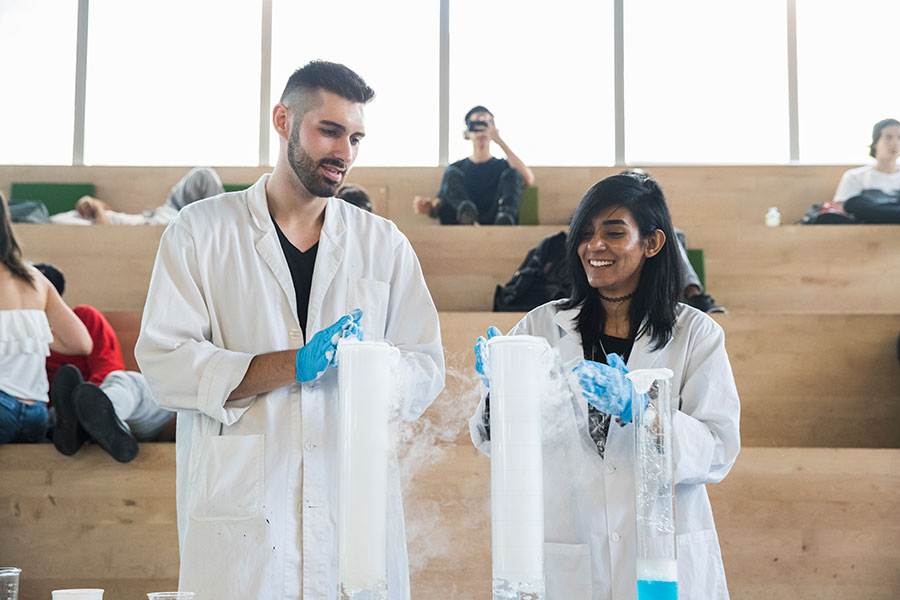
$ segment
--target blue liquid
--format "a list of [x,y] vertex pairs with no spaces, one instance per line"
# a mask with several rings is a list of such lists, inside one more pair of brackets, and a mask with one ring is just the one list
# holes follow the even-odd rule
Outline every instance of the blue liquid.
[[645,580],[637,580],[638,600],[677,600],[678,595],[677,590],[677,582],[667,581]]

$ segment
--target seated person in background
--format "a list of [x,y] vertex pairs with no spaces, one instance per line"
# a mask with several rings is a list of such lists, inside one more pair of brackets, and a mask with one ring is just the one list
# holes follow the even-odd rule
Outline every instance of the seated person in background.
[[[154,441],[174,413],[157,407],[141,372],[126,371],[120,344],[112,327],[99,310],[87,305],[74,306],[73,311],[87,328],[93,341],[93,350],[86,356],[72,356],[52,351],[46,361],[46,377],[51,381],[50,396],[57,416],[52,436],[54,445],[62,454],[73,455],[88,439],[92,439],[119,462],[128,462],[138,454],[138,441]],[[65,289],[65,278],[59,270],[49,264],[37,264],[36,268],[50,281],[62,297]]]
[[51,349],[84,355],[92,351],[91,338],[85,327],[65,303],[52,285],[41,273],[21,259],[21,252],[12,232],[11,221],[5,198],[0,193],[0,444],[15,442],[42,442],[48,429],[48,386],[43,364]]
[[85,196],[78,200],[74,211],[51,217],[51,222],[62,223],[71,223],[79,221],[97,224],[128,225],[167,225],[183,207],[198,200],[224,193],[224,187],[214,168],[199,167],[191,170],[171,189],[164,205],[138,214],[129,214],[111,210],[108,204],[92,196]]
[[862,223],[885,224],[900,224],[900,169],[896,163],[900,154],[900,121],[893,119],[884,119],[874,125],[869,155],[876,159],[876,163],[849,170],[843,175],[834,198],[834,203],[844,203],[844,209]]
[[351,204],[369,212],[373,212],[372,204],[369,196],[365,190],[361,187],[347,184],[337,192],[336,197],[342,199]]
[[[684,284],[683,298],[685,303],[699,310],[709,313],[727,313],[727,308],[717,305],[712,297],[705,293],[698,275],[690,262],[686,249],[686,244],[684,232],[676,228],[674,229],[678,242],[677,246],[680,260],[683,266],[683,271],[685,279]],[[640,172],[638,169],[634,172]]]
[[[475,106],[465,116],[466,130],[463,135],[473,143],[473,156],[453,163],[445,169],[440,189],[435,199],[416,195],[413,205],[416,214],[428,214],[434,218],[440,218],[441,224],[481,224],[514,225],[518,223],[520,205],[524,185],[534,185],[534,176],[530,168],[522,162],[502,139],[495,125],[492,113],[484,106]],[[493,140],[508,157],[500,160],[490,155],[490,144]]]

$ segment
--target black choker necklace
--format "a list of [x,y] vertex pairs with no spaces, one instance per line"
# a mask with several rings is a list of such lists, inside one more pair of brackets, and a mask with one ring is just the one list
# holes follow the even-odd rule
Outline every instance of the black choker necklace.
[[630,293],[630,294],[619,297],[608,297],[598,292],[601,299],[605,301],[615,303],[622,302],[631,298],[635,295],[635,292]]

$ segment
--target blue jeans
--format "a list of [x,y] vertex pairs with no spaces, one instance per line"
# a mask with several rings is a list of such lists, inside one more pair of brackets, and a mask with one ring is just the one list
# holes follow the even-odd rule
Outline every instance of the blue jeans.
[[32,404],[26,404],[0,390],[0,444],[15,442],[42,442],[48,429],[48,414],[46,402],[36,402]]

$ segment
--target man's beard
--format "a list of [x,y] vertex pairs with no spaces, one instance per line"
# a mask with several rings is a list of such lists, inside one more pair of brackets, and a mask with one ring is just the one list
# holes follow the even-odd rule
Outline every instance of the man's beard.
[[323,159],[317,162],[308,154],[299,141],[299,127],[295,126],[292,130],[288,145],[288,161],[300,181],[307,190],[317,197],[327,198],[333,196],[343,182],[343,177],[337,182],[332,181],[318,173],[318,166],[328,164],[333,165],[342,169],[346,169],[346,165],[342,161],[335,159]]

